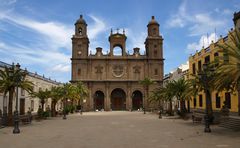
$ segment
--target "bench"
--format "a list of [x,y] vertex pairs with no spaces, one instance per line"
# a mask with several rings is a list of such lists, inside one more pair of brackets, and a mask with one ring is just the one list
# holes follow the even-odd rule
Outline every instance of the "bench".
[[198,111],[193,111],[192,120],[194,125],[194,123],[201,123],[202,120],[204,116],[204,112]]
[[24,124],[30,124],[32,120],[32,116],[29,114],[25,114],[27,115],[19,115],[19,121]]

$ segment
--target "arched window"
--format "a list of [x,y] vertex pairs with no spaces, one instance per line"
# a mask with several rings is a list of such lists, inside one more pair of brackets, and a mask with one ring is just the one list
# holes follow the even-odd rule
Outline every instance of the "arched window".
[[81,69],[79,68],[77,72],[78,76],[81,76]]
[[154,51],[154,57],[157,57],[158,53],[156,49]]
[[82,35],[82,28],[79,28],[78,31],[79,35]]
[[154,71],[154,75],[158,75],[158,69],[155,69]]

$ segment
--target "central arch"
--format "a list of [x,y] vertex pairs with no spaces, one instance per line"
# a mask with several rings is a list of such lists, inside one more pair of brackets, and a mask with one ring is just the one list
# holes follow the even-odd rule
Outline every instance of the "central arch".
[[119,88],[114,89],[111,93],[111,106],[112,110],[126,110],[126,94],[123,89]]
[[120,45],[117,44],[113,46],[113,56],[123,56],[123,47],[119,44]]
[[100,110],[104,109],[104,93],[101,91],[96,91],[94,95],[94,109],[96,110]]

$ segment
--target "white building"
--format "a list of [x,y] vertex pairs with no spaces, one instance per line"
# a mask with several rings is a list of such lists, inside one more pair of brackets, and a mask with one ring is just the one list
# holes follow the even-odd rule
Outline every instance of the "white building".
[[[172,71],[168,74],[165,75],[163,81],[163,86],[166,85],[167,82],[175,80],[176,81],[180,79],[181,78],[188,79],[189,63],[187,60],[186,64],[182,64],[177,68]],[[175,108],[176,106],[179,110],[180,104],[180,102],[174,97],[172,101],[172,105],[173,109],[177,109]],[[167,103],[163,103],[165,104],[164,108],[166,111],[169,107],[169,104]]]
[[[23,90],[19,88],[18,91],[18,97],[19,101],[18,108],[20,114],[25,114],[29,109],[29,108],[34,112],[36,113],[40,104],[40,100],[37,98],[31,98],[27,91]],[[50,79],[51,78],[46,78],[43,76],[41,76],[36,73],[28,72],[26,79],[34,83],[34,87],[33,89],[35,93],[41,89],[43,90],[47,89],[49,90],[54,86],[58,86],[62,84]],[[8,105],[8,93],[5,99],[3,99],[3,95],[4,94],[0,93],[0,108],[3,112],[3,106],[7,107]],[[9,67],[13,65],[11,65],[0,61],[0,69],[4,69],[5,66]],[[49,106],[47,105],[51,106],[51,99],[48,99],[46,103],[45,102],[45,107]],[[16,102],[16,97],[14,97],[13,102],[13,111],[15,110]]]

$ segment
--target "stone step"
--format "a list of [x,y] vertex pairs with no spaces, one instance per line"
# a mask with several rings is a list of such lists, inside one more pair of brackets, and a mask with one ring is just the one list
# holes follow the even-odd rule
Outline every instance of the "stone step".
[[240,130],[240,119],[238,118],[233,118],[229,117],[229,118],[222,120],[220,124],[218,125],[221,127],[230,129],[238,131]]

